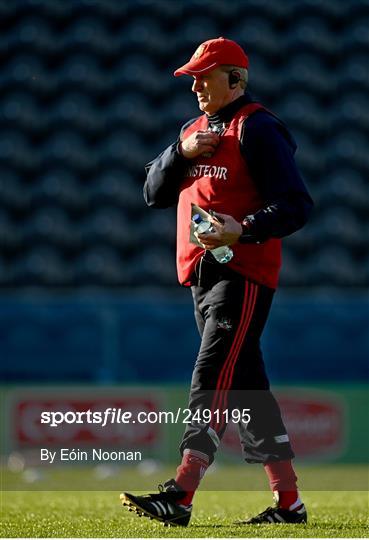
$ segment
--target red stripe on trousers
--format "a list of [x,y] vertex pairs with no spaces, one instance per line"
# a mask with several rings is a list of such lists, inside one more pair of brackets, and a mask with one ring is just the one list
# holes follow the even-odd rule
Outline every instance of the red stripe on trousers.
[[[231,345],[228,355],[220,373],[218,377],[216,388],[216,392],[222,388],[223,382],[224,377],[227,370],[227,366],[229,362],[233,356],[234,350],[237,344],[239,336],[241,332],[246,310],[247,310],[249,290],[249,282],[245,281],[245,290],[242,308],[240,322]],[[217,392],[213,399],[213,405],[217,398]]]
[[[241,315],[240,322],[228,355],[218,379],[215,395],[213,399],[212,412],[216,410],[216,403],[218,402],[218,410],[221,411],[220,404],[226,400],[228,391],[231,386],[235,364],[239,355],[243,340],[248,329],[253,312],[257,293],[257,286],[247,281],[245,283],[245,292]],[[214,416],[212,413],[211,427],[214,427]],[[221,419],[224,420],[223,414]],[[251,303],[249,303],[249,299],[251,299]],[[221,388],[224,384],[225,388]]]
[[[252,318],[256,301],[258,288],[257,285],[251,284],[250,302],[247,313],[246,318],[242,327],[242,331],[237,344],[237,349],[234,357],[232,362],[229,366],[227,370],[228,377],[227,379],[227,384],[224,392],[223,393],[223,402],[219,407],[222,411],[226,409],[227,405],[228,397],[228,393],[232,385],[234,370],[237,361],[239,357],[240,351],[241,348]],[[220,428],[222,430],[226,419],[222,414],[222,422]]]

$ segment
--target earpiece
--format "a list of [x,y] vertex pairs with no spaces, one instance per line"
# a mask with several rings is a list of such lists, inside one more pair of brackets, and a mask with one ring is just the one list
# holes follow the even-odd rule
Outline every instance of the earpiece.
[[238,71],[234,70],[231,70],[233,71],[229,72],[229,86],[231,89],[235,88],[241,79],[241,75]]

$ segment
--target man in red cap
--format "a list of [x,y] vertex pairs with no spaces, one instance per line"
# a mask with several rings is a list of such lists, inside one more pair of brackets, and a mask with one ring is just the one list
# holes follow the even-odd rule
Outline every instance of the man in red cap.
[[[298,494],[295,475],[291,461],[294,456],[278,405],[270,389],[260,347],[260,338],[268,316],[281,265],[281,238],[295,232],[306,223],[313,204],[297,169],[294,159],[296,144],[284,123],[245,93],[248,79],[248,59],[242,48],[233,41],[221,37],[201,43],[188,63],[175,71],[176,76],[185,74],[193,77],[192,90],[196,95],[202,115],[184,124],[178,139],[148,165],[144,194],[147,205],[156,208],[165,208],[177,204],[177,270],[180,283],[191,288],[194,301],[196,321],[201,337],[201,344],[192,377],[189,407],[193,414],[191,423],[187,424],[180,448],[182,459],[175,478],[166,482],[159,493],[141,496],[125,493],[121,495],[122,503],[139,513],[169,524],[186,526],[190,520],[193,496],[207,468],[211,464],[229,421],[237,419],[242,450],[245,460],[250,463],[262,463],[266,472],[277,504],[243,523],[307,523],[307,514]],[[204,211],[212,225],[211,231],[200,235],[193,222],[194,204],[196,210]],[[220,262],[215,250],[222,246],[230,246],[227,259]]]

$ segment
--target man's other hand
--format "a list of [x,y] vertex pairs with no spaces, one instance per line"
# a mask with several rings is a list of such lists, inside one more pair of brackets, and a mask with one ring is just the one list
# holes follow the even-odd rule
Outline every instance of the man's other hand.
[[[196,235],[199,241],[203,244],[204,248],[210,250],[223,245],[231,245],[236,243],[243,232],[241,224],[235,220],[231,215],[216,213],[213,217],[209,218],[215,231],[207,234],[198,234]],[[219,216],[220,220],[217,219]]]

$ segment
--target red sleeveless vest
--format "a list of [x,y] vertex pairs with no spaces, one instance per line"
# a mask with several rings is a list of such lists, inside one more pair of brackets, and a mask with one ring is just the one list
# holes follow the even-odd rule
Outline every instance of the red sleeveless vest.
[[[265,203],[258,192],[250,173],[245,159],[238,148],[243,123],[249,115],[263,108],[261,104],[252,103],[240,108],[222,135],[220,142],[212,157],[199,157],[189,162],[189,166],[181,185],[177,213],[177,269],[179,282],[186,286],[191,285],[191,276],[195,269],[196,264],[204,252],[202,248],[190,243],[191,203],[197,204],[204,209],[231,215],[240,223],[246,215],[254,213],[262,207]],[[260,244],[232,244],[234,256],[227,266],[253,281],[276,289],[281,262],[281,241],[277,239],[270,239]],[[186,139],[195,131],[208,129],[208,121],[206,115],[202,115],[183,132],[182,139]]]

